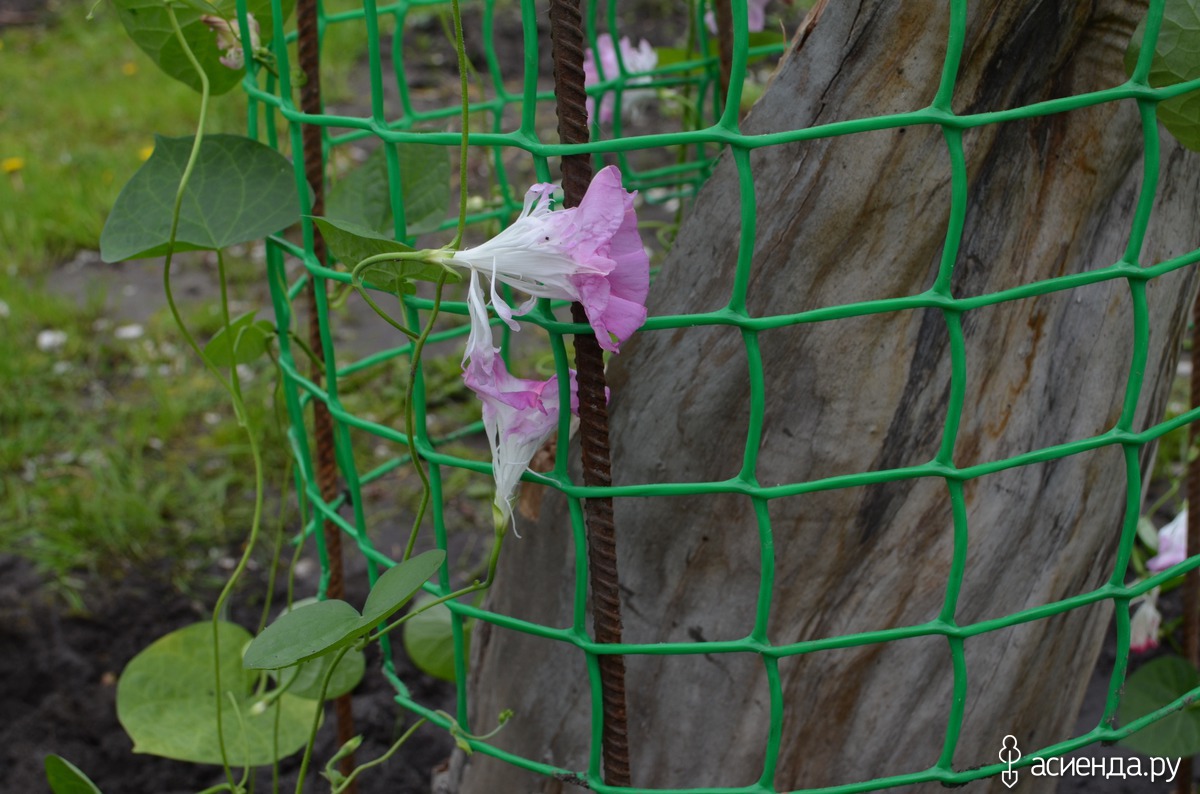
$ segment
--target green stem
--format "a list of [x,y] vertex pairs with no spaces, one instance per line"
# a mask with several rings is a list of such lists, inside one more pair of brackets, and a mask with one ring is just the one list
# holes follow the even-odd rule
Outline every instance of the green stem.
[[467,178],[468,168],[468,144],[470,123],[469,118],[469,90],[467,64],[460,6],[459,0],[452,0],[452,11],[454,23],[455,39],[460,81],[462,138],[460,146],[460,190],[459,213],[456,235],[450,247],[456,250],[460,249],[465,230],[468,192]]
[[289,329],[288,334],[289,340],[300,349],[306,356],[311,364],[320,375],[324,376],[325,372],[324,363],[322,359],[318,358],[306,341],[296,332]]
[[399,750],[399,749],[421,726],[427,722],[427,718],[421,718],[412,726],[381,756],[371,761],[358,766],[340,785],[333,790],[333,794],[340,794],[348,788],[361,772],[372,767],[380,765],[384,763]]
[[[238,789],[228,759],[223,726],[223,703],[220,664],[219,632],[220,618],[224,605],[237,581],[245,569],[258,536],[263,502],[263,466],[257,439],[248,424],[248,417],[236,383],[227,382],[218,370],[206,356],[184,322],[174,298],[171,286],[171,268],[185,190],[198,158],[205,128],[210,94],[210,87],[207,75],[187,42],[172,5],[168,2],[165,6],[175,37],[198,76],[201,84],[201,102],[195,138],[175,196],[163,275],[164,291],[168,306],[174,320],[186,342],[199,357],[209,371],[230,394],[239,423],[245,428],[254,464],[256,496],[250,536],[242,556],[214,605],[213,618],[214,677],[217,730],[217,738],[224,770],[230,790]],[[226,334],[232,335],[226,315]],[[222,295],[227,287],[222,277]]]
[[[302,794],[308,769],[310,763],[318,729],[323,711],[323,707],[319,705],[315,712],[299,773],[295,790],[295,794]],[[321,705],[325,703],[327,690],[335,670],[345,656],[354,647],[352,643],[340,649],[325,673],[317,702]]]
[[[363,272],[370,266],[378,261],[378,257],[371,257],[359,263],[353,270],[351,275],[353,287],[363,299],[380,317],[409,338],[414,340],[419,337],[415,332],[398,322],[373,300],[363,284]],[[394,257],[389,255],[388,260],[394,260]]]
[[415,434],[416,421],[415,417],[414,398],[415,386],[423,349],[432,331],[440,310],[445,283],[449,273],[445,272],[439,278],[436,284],[434,300],[429,319],[413,346],[406,396],[405,413],[407,441],[411,459],[423,486],[423,492],[402,560],[407,560],[411,557],[422,521],[432,497],[432,486],[427,473],[418,456]]
[[292,472],[292,459],[289,457],[285,466],[280,493],[280,503],[279,518],[275,527],[271,560],[263,609],[256,635],[262,632],[267,624],[273,603],[273,596],[279,562],[282,556],[284,531],[284,526],[286,522],[286,512],[282,507],[289,491]]

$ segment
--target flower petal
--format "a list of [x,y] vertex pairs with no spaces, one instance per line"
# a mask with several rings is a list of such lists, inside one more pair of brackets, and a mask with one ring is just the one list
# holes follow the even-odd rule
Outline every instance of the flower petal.
[[1185,508],[1174,519],[1159,530],[1158,539],[1158,552],[1156,556],[1147,561],[1147,568],[1152,572],[1158,572],[1164,570],[1185,560],[1187,556],[1187,534],[1188,512]]

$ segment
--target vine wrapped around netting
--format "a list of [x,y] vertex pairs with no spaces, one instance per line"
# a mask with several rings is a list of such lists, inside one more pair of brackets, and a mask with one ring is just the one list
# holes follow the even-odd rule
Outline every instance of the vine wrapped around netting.
[[[472,77],[470,233],[482,238],[509,223],[520,211],[526,186],[558,177],[560,157],[576,152],[619,165],[626,183],[670,228],[676,208],[686,209],[722,156],[733,159],[742,185],[738,258],[725,278],[730,302],[713,310],[650,316],[641,333],[706,326],[725,327],[741,335],[751,381],[745,448],[712,451],[744,462],[736,477],[714,482],[655,482],[596,489],[573,478],[567,458],[570,416],[563,410],[554,467],[525,479],[561,491],[569,501],[576,562],[571,626],[545,626],[466,603],[452,603],[458,695],[456,721],[465,730],[488,730],[470,723],[463,621],[476,619],[573,647],[586,657],[593,711],[588,768],[564,769],[498,749],[492,741],[472,740],[473,749],[538,773],[584,782],[597,791],[651,790],[611,786],[602,775],[599,663],[601,655],[752,654],[762,663],[769,688],[770,716],[762,777],[750,787],[688,787],[689,793],[777,792],[774,769],[783,733],[779,662],[799,655],[921,637],[946,638],[954,681],[942,755],[930,768],[821,790],[848,792],[927,782],[957,785],[1005,771],[1003,762],[962,770],[952,765],[967,702],[967,643],[971,638],[1107,601],[1115,605],[1118,659],[1102,723],[1073,739],[1025,751],[1020,765],[1126,735],[1176,710],[1200,693],[1193,691],[1129,726],[1112,727],[1129,654],[1131,600],[1200,563],[1200,556],[1130,586],[1125,583],[1143,500],[1139,456],[1160,437],[1200,417],[1195,410],[1142,430],[1133,424],[1146,376],[1148,338],[1146,289],[1153,280],[1200,263],[1200,249],[1166,261],[1138,262],[1152,212],[1160,169],[1156,113],[1158,103],[1200,88],[1199,81],[1151,89],[1149,47],[1128,83],[1093,93],[971,115],[957,115],[951,108],[965,35],[967,0],[948,1],[949,34],[940,83],[929,107],[749,136],[739,127],[747,76],[784,52],[780,36],[748,33],[748,4],[732,2],[733,44],[727,95],[721,96],[721,62],[702,7],[694,5],[680,23],[686,46],[652,64],[630,64],[632,49],[619,52],[617,74],[604,74],[588,89],[593,107],[592,143],[559,144],[553,125],[555,99],[544,57],[551,51],[542,4],[486,0],[465,10],[468,45],[477,49],[486,67]],[[924,293],[766,316],[747,309],[755,229],[752,151],[791,143],[910,127],[940,129],[950,164],[950,221],[936,280]],[[969,195],[962,137],[974,128],[1062,113],[1114,101],[1136,102],[1143,124],[1143,184],[1123,256],[1110,265],[965,298],[950,289]],[[911,310],[940,312],[951,349],[950,396],[936,456],[917,465],[763,484],[754,474],[763,431],[765,379],[759,335],[782,328]],[[936,479],[947,488],[953,519],[953,559],[939,616],[925,623],[781,644],[768,640],[775,561],[769,505],[774,500],[824,491],[916,479]],[[1121,415],[1106,432],[1004,459],[960,467],[953,461],[968,372],[962,323],[978,309],[1111,281],[1126,283],[1133,304],[1132,357]],[[583,500],[600,496],[635,498],[735,493],[753,501],[758,515],[763,581],[750,634],[738,640],[603,645],[589,634]],[[299,482],[323,558],[320,523],[331,520],[368,563],[371,578],[393,561],[365,510],[365,490],[410,462],[402,429],[355,414],[344,398],[347,384],[378,368],[394,368],[413,352],[410,342],[383,349],[347,364],[335,341],[338,319],[327,293],[347,291],[352,263],[322,263],[314,253],[313,225],[305,222],[303,244],[273,237],[268,244],[269,278],[281,342],[281,360]],[[966,574],[968,524],[963,484],[1007,469],[1056,460],[1106,447],[1120,449],[1128,476],[1120,548],[1104,586],[1020,612],[967,624],[956,623],[955,608]],[[432,100],[413,87],[419,52],[404,33],[445,11],[441,0],[404,0],[387,6],[364,0],[361,8],[318,14],[322,37],[341,25],[363,32],[370,86],[367,108],[343,115],[303,113],[294,100],[295,49],[276,43],[277,75],[262,88],[248,86],[252,134],[294,153],[302,151],[301,126],[320,127],[327,162],[345,161],[344,150],[379,147],[384,159],[386,201],[395,238],[412,243],[418,235],[444,234],[458,222],[450,211],[432,218],[414,197],[425,167],[412,156],[416,144],[452,152],[461,144],[458,104],[446,96]],[[429,343],[459,342],[427,353],[414,396],[416,446],[430,473],[433,542],[447,549],[447,481],[462,471],[485,477],[491,472],[486,456],[466,454],[454,443],[481,432],[480,421],[451,428],[436,420],[438,393],[430,385],[430,360],[443,354],[456,370],[467,328],[461,321],[437,327]],[[564,306],[544,303],[523,319],[543,329],[560,384],[569,382],[569,334],[585,331]],[[299,295],[314,283],[326,377],[315,383],[286,331],[297,327]],[[315,467],[309,413],[314,402],[325,403],[331,413],[341,494],[323,498]],[[648,133],[627,119],[649,92],[662,88],[681,100],[676,115],[662,113],[655,123],[683,123],[683,131]],[[584,4],[585,35],[593,53],[602,50],[604,32],[620,30],[619,2]],[[447,728],[449,721],[412,697],[388,659],[386,668],[402,705]],[[424,295],[403,295],[407,325],[421,328],[434,302]],[[364,438],[396,452],[380,465],[363,464]],[[1162,2],[1151,2],[1144,32],[1153,41],[1162,20]],[[461,318],[468,314],[461,296],[451,294],[440,311]],[[452,590],[449,564],[432,587],[439,596]],[[301,158],[296,156],[296,177],[303,196],[309,195]],[[275,42],[286,42],[277,1]],[[519,541],[512,541],[504,554],[521,554]],[[289,256],[303,264],[299,271],[285,267]],[[614,446],[639,442],[617,437]],[[353,311],[367,310],[351,296]]]

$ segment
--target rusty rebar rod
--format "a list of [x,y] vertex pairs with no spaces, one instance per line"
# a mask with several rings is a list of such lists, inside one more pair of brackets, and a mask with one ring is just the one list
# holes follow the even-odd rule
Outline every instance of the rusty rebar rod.
[[[305,114],[316,115],[322,112],[320,80],[320,49],[318,31],[318,12],[316,0],[297,0],[298,63],[305,78],[300,90],[301,109]],[[318,486],[323,502],[332,503],[338,495],[338,476],[334,446],[334,434],[332,418],[328,405],[324,401],[314,400],[315,466]],[[314,124],[306,124],[301,128],[306,179],[313,194],[311,213],[318,216],[324,214],[324,162],[321,127]],[[340,528],[327,518],[322,524],[329,572],[326,594],[329,598],[343,598],[345,592]],[[326,289],[325,280],[313,278],[305,292],[309,345],[319,363],[314,363],[310,377],[318,386],[321,381],[320,365],[324,362],[316,290]],[[335,699],[337,747],[341,747],[356,736],[350,695],[345,694]],[[327,262],[326,244],[318,229],[313,228],[313,254],[320,264]],[[343,775],[350,775],[355,767],[354,753],[350,753],[341,759],[339,769]],[[357,781],[352,781],[347,790],[348,794],[357,794]]]
[[719,59],[720,87],[720,99],[719,106],[723,110],[728,100],[728,94],[731,76],[733,49],[733,21],[731,4],[730,0],[714,0],[713,7],[717,36]]
[[[589,137],[583,62],[584,41],[579,0],[550,0],[551,38],[559,138],[564,143],[586,143]],[[605,372],[602,351],[593,333],[575,335],[575,345],[584,484],[605,487],[612,485]],[[592,614],[596,642],[606,644],[621,643],[622,627],[613,507],[610,497],[596,497],[585,501]],[[631,786],[623,656],[606,654],[599,657],[603,715],[602,748],[605,782],[610,785]],[[578,206],[592,179],[590,155],[575,154],[562,157],[564,204],[568,207]],[[574,322],[588,322],[582,304],[571,305]]]

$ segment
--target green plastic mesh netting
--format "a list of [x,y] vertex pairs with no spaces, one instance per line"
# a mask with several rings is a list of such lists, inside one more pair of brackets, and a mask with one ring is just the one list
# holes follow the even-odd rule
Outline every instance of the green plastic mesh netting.
[[[1134,304],[1133,359],[1121,420],[1104,434],[1025,454],[1016,464],[1031,464],[1117,444],[1134,473],[1143,447],[1200,416],[1197,410],[1139,432],[1132,426],[1147,352],[1145,285],[1153,278],[1200,263],[1200,251],[1144,267],[1136,261],[1150,216],[1159,164],[1154,112],[1158,101],[1200,88],[1200,80],[1158,90],[1147,86],[1148,59],[1130,83],[1097,93],[974,116],[956,116],[949,110],[965,34],[966,0],[947,2],[950,32],[941,85],[931,106],[916,111],[756,136],[740,133],[738,112],[750,71],[768,68],[785,46],[780,34],[747,34],[747,7],[735,0],[731,107],[722,109],[718,57],[706,27],[704,5],[694,6],[680,21],[687,46],[662,53],[652,70],[633,72],[626,63],[589,90],[594,102],[612,102],[611,124],[593,126],[595,140],[584,151],[619,164],[628,189],[637,190],[660,228],[670,230],[676,214],[711,174],[718,155],[729,149],[744,182],[752,185],[749,151],[784,143],[915,125],[941,128],[951,163],[951,222],[938,281],[929,293],[783,316],[750,316],[744,303],[750,256],[744,249],[729,277],[735,302],[715,312],[650,317],[648,330],[718,324],[743,332],[749,347],[759,331],[892,311],[929,308],[943,313],[951,342],[953,379],[941,453],[931,462],[897,471],[855,473],[820,488],[861,486],[903,478],[930,477],[944,481],[952,497],[955,551],[944,611],[930,623],[779,646],[764,641],[770,599],[762,601],[753,635],[738,641],[621,647],[621,653],[756,653],[766,668],[773,709],[763,778],[752,787],[687,789],[697,794],[723,791],[776,792],[770,771],[781,741],[778,661],[797,654],[926,636],[947,638],[956,680],[945,750],[939,763],[924,771],[825,789],[845,793],[928,781],[954,785],[1002,772],[1003,764],[954,771],[950,763],[966,696],[964,642],[969,638],[1106,600],[1115,604],[1119,656],[1106,714],[1116,710],[1129,644],[1130,600],[1199,563],[1199,558],[1131,586],[1124,585],[1143,495],[1137,477],[1129,477],[1123,536],[1115,567],[1104,587],[1031,610],[962,627],[954,622],[954,602],[964,577],[967,518],[962,492],[964,481],[1015,465],[1011,459],[958,470],[950,460],[966,370],[961,316],[972,309],[1110,280],[1126,281]],[[1109,266],[985,295],[956,299],[948,289],[967,192],[961,134],[972,127],[1057,113],[1119,99],[1138,102],[1144,123],[1144,186],[1123,259]],[[455,70],[446,4],[437,0],[403,0],[386,6],[363,0],[362,6],[343,11],[319,10],[321,39],[365,43],[367,77],[360,104],[342,113],[303,114],[298,106],[294,38],[276,30],[277,75],[248,86],[251,134],[291,153],[302,151],[301,123],[320,126],[331,172],[350,161],[349,150],[382,150],[388,179],[370,188],[383,191],[396,238],[414,243],[412,230],[444,239],[457,223],[449,206],[409,218],[426,164],[414,162],[414,143],[453,153],[460,144],[457,98],[429,90],[431,73]],[[348,361],[337,335],[338,316],[325,292],[346,293],[350,278],[344,263],[323,265],[313,253],[313,227],[306,221],[302,244],[279,237],[267,241],[269,280],[279,329],[297,330],[306,285],[315,282],[326,376],[319,385],[308,377],[305,355],[281,333],[281,358],[298,482],[323,561],[322,521],[339,525],[353,552],[365,556],[372,581],[397,553],[378,544],[379,534],[366,508],[370,490],[409,462],[402,423],[355,414],[354,386],[380,368],[401,383],[412,345],[400,344]],[[572,150],[556,140],[544,7],[534,0],[486,0],[464,8],[468,45],[486,66],[471,77],[472,179],[468,236],[481,241],[518,215],[527,185],[557,177],[559,157]],[[441,304],[450,321],[434,331],[414,396],[418,450],[428,465],[433,497],[429,522],[437,545],[446,549],[449,493],[468,482],[490,484],[487,455],[458,443],[481,433],[480,421],[443,422],[440,386],[457,378],[467,310],[459,295]],[[598,692],[597,645],[582,631],[537,625],[467,604],[452,604],[459,724],[468,727],[463,621],[471,617],[574,646],[587,656],[591,692]],[[670,121],[684,132],[626,135],[625,110],[644,92],[662,87],[683,99]],[[342,494],[323,499],[315,470],[311,415],[316,400],[329,406]],[[588,769],[558,769],[475,740],[474,749],[545,775],[576,775],[597,791],[620,790],[604,784],[595,737]],[[554,305],[526,318],[544,329],[560,383],[568,376],[565,335],[580,330]],[[1106,724],[1064,743],[1029,751],[1044,757],[1109,740],[1165,716],[1185,701],[1183,697],[1119,732]],[[618,30],[618,3],[583,3],[587,38],[594,49],[603,30]],[[807,492],[818,486],[797,481],[764,487],[743,483],[739,492],[762,502]],[[590,493],[559,462],[551,472],[529,477],[577,499]],[[715,493],[715,484],[663,484],[646,489],[612,488],[613,496]],[[403,706],[449,728],[448,720],[412,698],[385,650],[387,670]],[[762,362],[748,354],[757,403],[750,407],[750,437],[762,434]],[[433,303],[419,293],[402,297],[403,310],[411,327],[422,325]],[[576,627],[586,626],[585,588],[576,588]],[[1163,4],[1152,3],[1146,32],[1156,36]],[[451,591],[449,565],[431,587],[438,595]],[[752,229],[754,206],[742,202],[742,229]],[[309,196],[300,157],[295,157],[297,185]],[[586,549],[578,545],[576,571],[586,570]],[[574,537],[583,537],[582,514],[574,510]],[[773,556],[764,550],[764,577],[772,576]],[[737,458],[755,453],[749,446],[722,453]]]

